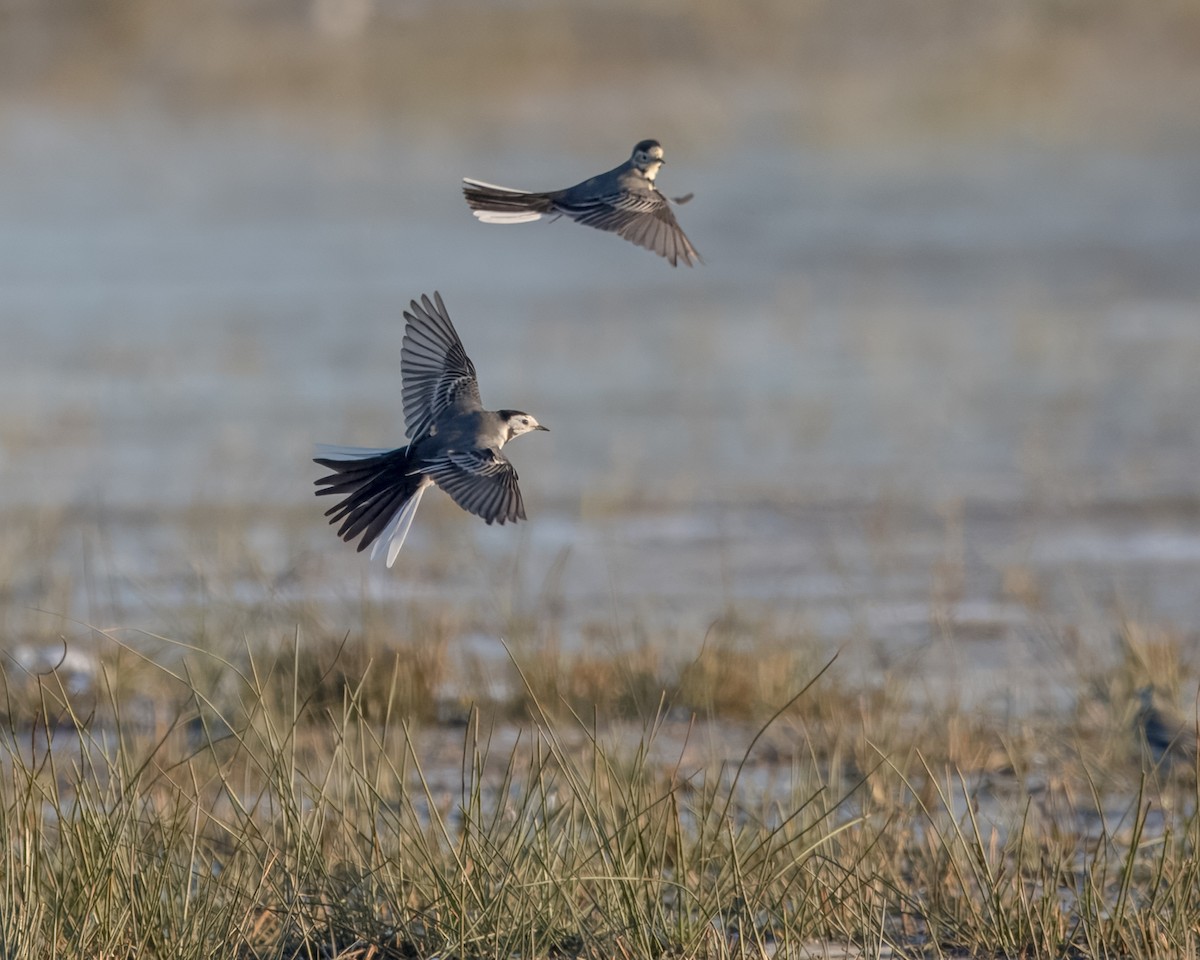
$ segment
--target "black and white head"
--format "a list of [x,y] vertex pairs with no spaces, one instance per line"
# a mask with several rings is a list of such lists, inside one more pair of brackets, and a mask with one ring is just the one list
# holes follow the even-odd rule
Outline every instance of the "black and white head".
[[631,157],[631,162],[648,180],[653,181],[664,161],[663,149],[658,141],[651,139],[640,141],[634,148]]
[[507,428],[506,442],[511,441],[516,437],[532,431],[548,431],[548,428],[542,425],[531,415],[522,411],[514,410],[500,410],[496,412],[505,423]]

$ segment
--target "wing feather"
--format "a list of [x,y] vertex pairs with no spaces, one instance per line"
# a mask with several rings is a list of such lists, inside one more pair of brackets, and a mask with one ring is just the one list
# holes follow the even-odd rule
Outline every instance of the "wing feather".
[[401,350],[402,395],[407,432],[410,440],[415,442],[427,435],[435,422],[448,411],[471,411],[481,407],[475,368],[454,328],[439,293],[435,292],[433,301],[426,295],[410,304],[410,310],[405,312],[406,328]]
[[572,199],[561,199],[554,204],[556,209],[582,224],[615,233],[666,258],[674,266],[681,260],[690,267],[695,262],[702,262],[699,255],[679,226],[670,208],[668,200],[656,190],[631,190],[627,189],[584,200]]
[[424,472],[463,509],[484,519],[488,524],[512,522],[526,519],[516,471],[511,462],[494,450],[474,451],[452,451],[424,465]]

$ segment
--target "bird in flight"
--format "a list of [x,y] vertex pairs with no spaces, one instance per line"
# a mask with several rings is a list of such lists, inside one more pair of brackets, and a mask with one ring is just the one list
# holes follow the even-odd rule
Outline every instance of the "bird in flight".
[[404,313],[406,324],[401,353],[402,398],[409,444],[394,450],[318,445],[315,462],[335,472],[316,481],[318,495],[336,495],[344,498],[326,512],[331,524],[342,523],[337,532],[347,543],[359,537],[359,552],[374,544],[371,557],[386,549],[386,565],[391,568],[404,542],[424,492],[431,484],[440,487],[461,507],[490,524],[526,519],[516,469],[500,451],[507,442],[527,432],[548,430],[528,413],[511,409],[487,410],[482,407],[476,372],[451,321],[439,292],[431,299],[425,295]]
[[[663,150],[658,141],[650,139],[637,143],[628,161],[615,168],[565,189],[546,192],[531,192],[504,187],[465,177],[463,191],[475,217],[486,223],[521,223],[536,220],[545,215],[565,215],[580,223],[614,233],[665,258],[675,267],[680,261],[689,266],[704,261],[678,225],[670,206],[670,200],[657,189],[655,181],[664,160]],[[689,195],[673,199],[677,203],[684,203],[691,199]]]

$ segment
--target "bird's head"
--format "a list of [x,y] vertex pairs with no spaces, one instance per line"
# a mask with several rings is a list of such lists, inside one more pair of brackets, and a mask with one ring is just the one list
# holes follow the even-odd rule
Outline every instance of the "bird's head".
[[499,410],[498,414],[503,420],[507,428],[507,434],[505,442],[511,441],[516,437],[532,431],[548,431],[548,428],[542,425],[531,415],[522,411],[512,410]]
[[651,139],[640,141],[634,148],[631,157],[631,162],[648,180],[653,181],[665,160],[662,146],[658,141]]

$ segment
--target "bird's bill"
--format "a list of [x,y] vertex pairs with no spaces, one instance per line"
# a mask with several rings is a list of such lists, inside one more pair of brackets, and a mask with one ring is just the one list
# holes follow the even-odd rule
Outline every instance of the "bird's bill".
[[549,428],[546,426],[539,423],[535,430],[549,432]]

